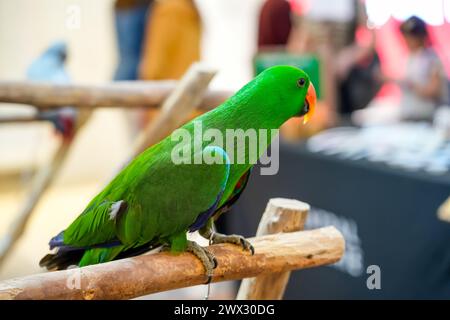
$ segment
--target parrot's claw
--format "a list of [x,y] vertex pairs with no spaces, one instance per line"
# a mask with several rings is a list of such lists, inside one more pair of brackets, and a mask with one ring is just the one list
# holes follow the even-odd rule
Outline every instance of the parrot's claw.
[[170,245],[166,244],[164,244],[160,246],[159,251],[160,252],[170,252]]
[[206,285],[210,283],[212,279],[213,271],[217,266],[218,264],[216,259],[212,253],[210,252],[205,248],[193,241],[188,241],[186,251],[190,252],[196,256],[198,258],[199,258],[205,268],[208,279],[206,283]]
[[240,242],[241,240],[241,244],[244,250],[246,250],[250,251],[251,255],[254,255],[255,251],[253,246],[249,241],[242,237],[241,236]]
[[242,236],[238,235],[225,235],[218,233],[214,233],[211,239],[213,244],[224,243],[229,243],[241,246],[244,250],[246,250],[250,251],[251,255],[254,255],[255,250],[251,243]]

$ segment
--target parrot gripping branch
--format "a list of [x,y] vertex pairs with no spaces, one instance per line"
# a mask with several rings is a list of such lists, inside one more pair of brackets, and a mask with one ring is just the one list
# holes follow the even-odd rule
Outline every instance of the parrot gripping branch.
[[[310,208],[308,204],[294,199],[278,198],[271,198],[268,203],[259,224],[256,236],[263,236],[269,234],[275,234],[281,232],[294,232],[303,230]],[[290,277],[290,272],[284,272],[261,275],[255,278],[244,279],[241,283],[236,300],[281,300]]]
[[[200,120],[207,130],[211,129],[221,136],[232,128],[243,134],[250,130],[259,133],[278,128],[289,119],[295,116],[311,116],[316,100],[314,87],[305,71],[291,66],[275,66],[264,71],[243,87],[232,97],[213,110],[203,114],[180,127],[189,137],[181,142],[169,136],[148,148],[136,157],[89,203],[84,211],[66,228],[50,239],[50,248],[57,248],[56,252],[48,254],[41,259],[40,265],[50,270],[62,270],[73,265],[81,267],[103,263],[132,256],[147,251],[157,245],[169,245],[172,252],[190,251],[196,255],[204,268],[203,281],[209,280],[218,274],[212,269],[221,264],[220,259],[214,259],[215,253],[187,241],[186,233],[209,228],[220,215],[229,211],[246,187],[254,161],[234,161],[239,152],[254,152],[257,158],[262,157],[264,151],[275,136],[263,136],[264,146],[255,150],[250,143],[225,149],[218,141],[195,143],[196,124]],[[149,128],[149,132],[158,132],[163,128],[160,124],[169,122],[175,126],[183,120],[171,117],[189,112],[178,106],[188,105],[192,108],[201,102],[200,95],[206,88],[214,73],[195,66],[192,76],[188,75],[163,106],[161,116],[154,126]],[[179,148],[179,143],[195,159],[214,155],[216,161],[198,164],[191,161],[178,165],[172,156]],[[254,244],[239,236],[216,235],[210,238],[213,243],[227,243],[238,244],[253,253]],[[228,279],[235,279],[253,276],[255,272],[249,271],[243,274],[232,274]],[[246,256],[241,254],[233,268],[241,269]],[[149,139],[140,139],[136,149],[145,149]],[[202,74],[202,81],[189,81],[196,74]],[[185,282],[192,279],[192,275],[176,285],[194,285]],[[257,269],[263,265],[267,257],[257,263]],[[177,278],[172,274],[165,274],[164,279]],[[288,270],[276,268],[273,272],[284,272]],[[97,294],[88,290],[88,298]],[[277,252],[284,252],[278,247],[271,247]],[[172,263],[163,263],[165,270]],[[308,254],[305,258],[309,259],[315,254]],[[286,265],[291,265],[289,260],[284,259]],[[114,282],[118,281],[118,276],[113,276]],[[294,246],[289,246],[289,250],[295,251]],[[80,282],[76,288],[83,288]],[[184,264],[181,272],[188,266]],[[223,262],[227,268],[227,259]]]
[[[128,299],[152,293],[196,285],[203,284],[206,279],[205,271],[201,262],[191,253],[183,253],[176,255],[165,252],[150,254],[85,267],[28,276],[0,282],[0,299]],[[342,234],[332,226],[313,230],[288,233],[281,233],[248,239],[255,249],[254,255],[233,244],[223,244],[213,245],[207,248],[216,257],[218,265],[213,274],[212,281],[215,282],[240,279],[261,275],[288,271],[325,265],[336,262],[342,257],[344,250],[344,240]]]

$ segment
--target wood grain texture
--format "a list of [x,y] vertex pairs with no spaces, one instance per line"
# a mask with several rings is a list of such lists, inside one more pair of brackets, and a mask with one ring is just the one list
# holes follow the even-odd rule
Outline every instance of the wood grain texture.
[[[272,198],[268,203],[257,230],[257,236],[280,233],[281,232],[291,232],[303,230],[310,207],[308,204],[295,200],[280,198]],[[237,300],[271,300],[275,299],[279,300],[283,297],[290,275],[290,271],[285,272],[281,272],[264,275],[258,277],[243,280],[237,295]]]
[[[36,82],[22,82],[0,81],[0,102],[14,103],[32,105],[40,109],[56,108],[67,105],[82,108],[90,109],[100,107],[117,107],[126,108],[145,107],[156,108],[161,105],[176,87],[177,81],[150,81],[116,82],[103,85],[83,85],[71,84],[71,85]],[[204,96],[199,106],[199,109],[206,110],[210,110],[217,106],[226,100],[233,93],[226,91],[209,90]]]
[[[190,253],[184,253],[176,255],[164,252],[144,255],[86,267],[33,275],[21,278],[17,278],[0,282],[0,299],[128,299],[152,293],[178,288],[202,284],[206,281],[205,271],[200,261]],[[341,233],[333,227],[327,227],[314,230],[278,234],[249,239],[255,248],[256,252],[253,256],[239,247],[229,244],[212,245],[208,249],[216,256],[219,266],[215,269],[212,281],[215,282],[253,277],[264,274],[275,273],[330,264],[336,262],[342,257],[344,250],[344,240]]]

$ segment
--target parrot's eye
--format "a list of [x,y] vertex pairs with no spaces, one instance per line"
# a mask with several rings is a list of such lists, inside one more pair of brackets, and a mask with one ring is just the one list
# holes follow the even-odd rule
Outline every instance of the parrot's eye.
[[297,83],[298,87],[303,88],[306,83],[306,82],[305,78],[302,78],[298,79]]

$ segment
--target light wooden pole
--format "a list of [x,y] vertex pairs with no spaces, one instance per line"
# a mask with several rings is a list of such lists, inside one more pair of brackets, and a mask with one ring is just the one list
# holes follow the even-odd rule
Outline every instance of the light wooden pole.
[[[308,213],[310,208],[308,204],[295,200],[280,198],[274,198],[269,201],[258,227],[257,236],[261,236],[286,232],[293,232],[303,230]],[[290,271],[279,272],[261,275],[255,278],[245,279],[242,282],[236,300],[279,300],[283,298],[284,292],[290,276]]]
[[49,120],[42,119],[35,115],[30,115],[32,116],[27,115],[25,116],[1,116],[0,119],[0,124],[20,123],[27,123],[43,121],[47,121]]
[[33,179],[29,190],[18,212],[14,217],[14,219],[7,230],[6,234],[1,236],[0,241],[0,267],[11,252],[15,244],[25,231],[27,225],[31,218],[34,211],[43,195],[48,189],[61,169],[73,144],[73,139],[75,139],[76,135],[87,122],[91,116],[93,110],[81,110],[76,121],[72,139],[68,140],[61,138],[61,141],[50,161],[37,171]]
[[[17,278],[0,282],[0,299],[128,299],[152,293],[201,284],[205,283],[207,279],[203,265],[196,257],[189,253],[184,253],[177,255],[165,252],[139,256],[96,265]],[[249,239],[256,251],[253,256],[236,245],[226,244],[213,245],[208,248],[215,256],[218,262],[218,266],[215,270],[212,278],[213,282],[232,280],[271,274],[278,274],[293,270],[320,266],[336,262],[342,257],[344,250],[344,240],[342,234],[333,227],[328,227],[315,230],[275,234]]]
[[[45,109],[58,108],[62,106],[69,105],[78,108],[91,109],[101,107],[136,108],[136,107],[157,108],[165,101],[177,86],[177,81],[144,81],[114,82],[102,85],[61,84],[57,84],[37,82],[22,82],[0,81],[0,102],[23,104],[32,105],[39,109]],[[199,109],[206,110],[210,110],[225,101],[232,93],[228,91],[213,90],[209,90],[205,95],[200,104]]]

